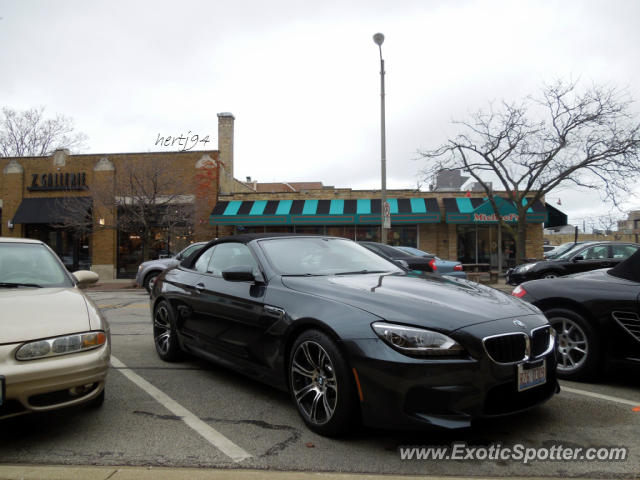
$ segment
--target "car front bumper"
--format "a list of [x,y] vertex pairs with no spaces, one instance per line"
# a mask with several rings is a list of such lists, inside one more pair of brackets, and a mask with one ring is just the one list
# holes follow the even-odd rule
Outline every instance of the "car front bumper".
[[[109,366],[110,350],[109,343],[93,350],[54,357],[27,361],[17,361],[14,354],[22,344],[0,345],[0,376],[4,376],[5,388],[4,404],[0,408],[0,419],[31,412],[52,410],[85,403],[97,397],[103,390]],[[87,386],[86,390],[75,394],[70,393],[70,389]]]
[[[380,339],[345,341],[345,346],[362,394],[361,410],[363,423],[371,426],[395,429],[413,429],[428,426],[452,429],[469,427],[474,419],[504,416],[527,410],[546,401],[559,391],[556,375],[555,348],[530,362],[517,362],[510,364],[499,364],[491,360],[488,356],[470,355],[466,358],[441,358],[421,359],[405,356],[394,350]],[[517,387],[518,375],[518,363],[539,363],[543,358],[546,363],[546,383],[518,393]]]
[[531,280],[536,277],[522,273],[517,272],[515,269],[511,268],[511,269],[507,270],[505,277],[507,284],[516,286],[526,281]]

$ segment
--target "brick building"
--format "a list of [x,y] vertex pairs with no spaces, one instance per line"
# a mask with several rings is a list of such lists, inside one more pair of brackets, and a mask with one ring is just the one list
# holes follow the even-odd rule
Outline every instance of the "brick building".
[[[58,254],[70,270],[90,268],[106,279],[132,277],[143,260],[179,250],[192,242],[239,232],[275,231],[328,234],[359,240],[380,240],[380,190],[356,190],[326,186],[319,182],[260,183],[247,178],[244,183],[234,178],[234,116],[227,112],[218,116],[218,150],[198,151],[72,155],[62,150],[45,157],[0,158],[0,236],[39,238],[47,242]],[[509,266],[514,256],[514,241],[497,227],[493,211],[480,192],[467,193],[448,189],[441,191],[388,190],[387,195],[391,210],[390,243],[417,247],[448,259],[457,259],[465,263],[482,263],[497,267],[499,243],[503,267]],[[149,225],[145,238],[122,223],[127,208],[138,201],[141,194],[125,181],[132,176],[143,183],[147,180],[158,189],[146,202],[155,206],[153,218],[162,219],[175,210],[176,222],[158,221]],[[540,257],[542,253],[542,223],[548,220],[547,208],[539,202],[528,211],[527,257]],[[499,214],[517,222],[513,206],[503,201]]]
[[[245,232],[288,232],[335,235],[361,241],[380,241],[380,190],[355,190],[323,186],[321,182],[262,184],[247,179],[246,185],[253,190],[220,195],[211,216],[211,224],[219,226],[222,234]],[[466,263],[483,263],[497,269],[499,256],[505,269],[515,261],[515,242],[507,233],[499,230],[492,208],[480,192],[445,191],[422,192],[411,190],[387,190],[387,197],[390,205],[392,227],[387,238],[390,244],[413,246],[446,259],[456,259]],[[546,206],[539,202],[529,209],[526,220],[528,224],[527,232],[526,257],[542,258],[543,223],[549,221]],[[511,223],[517,222],[516,209],[505,201],[500,204],[500,214]],[[498,243],[502,250],[498,256]]]
[[[123,209],[142,197],[143,193],[127,189],[126,175],[136,175],[140,178],[154,177],[149,183],[155,181],[157,190],[153,194],[145,192],[149,201],[170,210],[173,205],[188,206],[191,213],[188,220],[179,219],[168,228],[165,224],[152,225],[150,230],[151,250],[149,258],[170,251],[174,252],[194,241],[209,239],[216,235],[216,227],[209,224],[209,215],[215,205],[218,193],[250,189],[233,178],[233,144],[234,116],[228,113],[220,113],[218,117],[218,150],[200,151],[73,155],[64,150],[58,150],[50,156],[36,157],[0,158],[0,236],[38,238],[49,244],[63,260],[70,270],[90,268],[104,278],[131,277],[143,259],[142,238],[134,233],[123,231],[117,220]],[[88,224],[79,229],[83,217],[88,217]],[[79,217],[75,223],[73,216]]]

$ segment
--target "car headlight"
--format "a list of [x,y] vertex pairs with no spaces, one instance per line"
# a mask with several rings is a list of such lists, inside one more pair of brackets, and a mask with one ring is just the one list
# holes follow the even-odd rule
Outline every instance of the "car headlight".
[[528,263],[530,264],[525,264],[518,267],[517,270],[519,273],[523,273],[528,271],[532,269],[536,264],[534,263]]
[[446,356],[459,355],[464,352],[463,347],[454,340],[447,336],[441,333],[424,329],[393,324],[382,322],[376,322],[372,324],[372,328],[379,337],[391,346],[404,353],[412,355],[439,356]]
[[45,339],[27,343],[21,346],[16,353],[16,360],[31,360],[41,358],[63,355],[89,350],[100,347],[106,343],[106,334],[102,331],[93,331],[83,333]]

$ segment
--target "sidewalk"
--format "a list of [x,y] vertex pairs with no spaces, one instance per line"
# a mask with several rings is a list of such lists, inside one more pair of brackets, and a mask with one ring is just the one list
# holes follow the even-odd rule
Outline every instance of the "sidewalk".
[[[68,466],[24,465],[6,466],[0,465],[0,479],[5,480],[125,480],[234,480],[238,479],[257,480],[407,480],[462,480],[469,477],[431,476],[423,475],[342,473],[338,472],[314,472],[267,470],[200,468],[140,467],[78,466]],[[519,477],[520,480],[541,480],[541,477]],[[472,477],[477,480],[497,479],[501,477]],[[545,480],[555,480],[564,477],[544,477]],[[585,477],[577,477],[573,480],[578,480]]]
[[141,287],[139,287],[135,284],[135,280],[131,279],[117,279],[113,280],[100,280],[96,283],[85,288],[86,291],[110,291],[128,289],[136,289],[141,290]]

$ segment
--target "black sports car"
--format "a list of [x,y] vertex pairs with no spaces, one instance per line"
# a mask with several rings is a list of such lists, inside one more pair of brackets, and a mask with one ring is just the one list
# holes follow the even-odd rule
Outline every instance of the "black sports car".
[[289,234],[257,234],[226,237],[210,243],[175,267],[160,274],[150,296],[155,344],[158,355],[165,361],[175,361],[184,350],[288,391],[305,423],[317,433],[334,436],[349,430],[351,421],[360,418],[367,424],[401,429],[429,425],[451,428],[469,427],[472,418],[502,415],[524,410],[543,402],[557,392],[554,331],[538,308],[501,292],[474,283],[430,274],[410,273],[348,239],[320,236],[296,236]]
[[640,250],[613,269],[602,269],[556,279],[552,281],[540,280],[526,282],[515,288],[512,294],[536,305],[543,311],[557,332],[558,354],[558,375],[563,378],[580,380],[592,377],[606,366],[616,363],[640,364]]
[[553,259],[545,260],[524,264],[508,270],[506,274],[507,282],[512,285],[517,285],[525,281],[543,278],[554,278],[566,275],[598,269],[614,267],[624,260],[628,258],[640,248],[640,244],[604,241],[606,242],[583,242],[568,250]]
[[392,246],[377,242],[362,241],[358,243],[369,250],[410,270],[414,270],[426,272],[437,272],[436,259],[433,255],[418,256],[399,250]]

